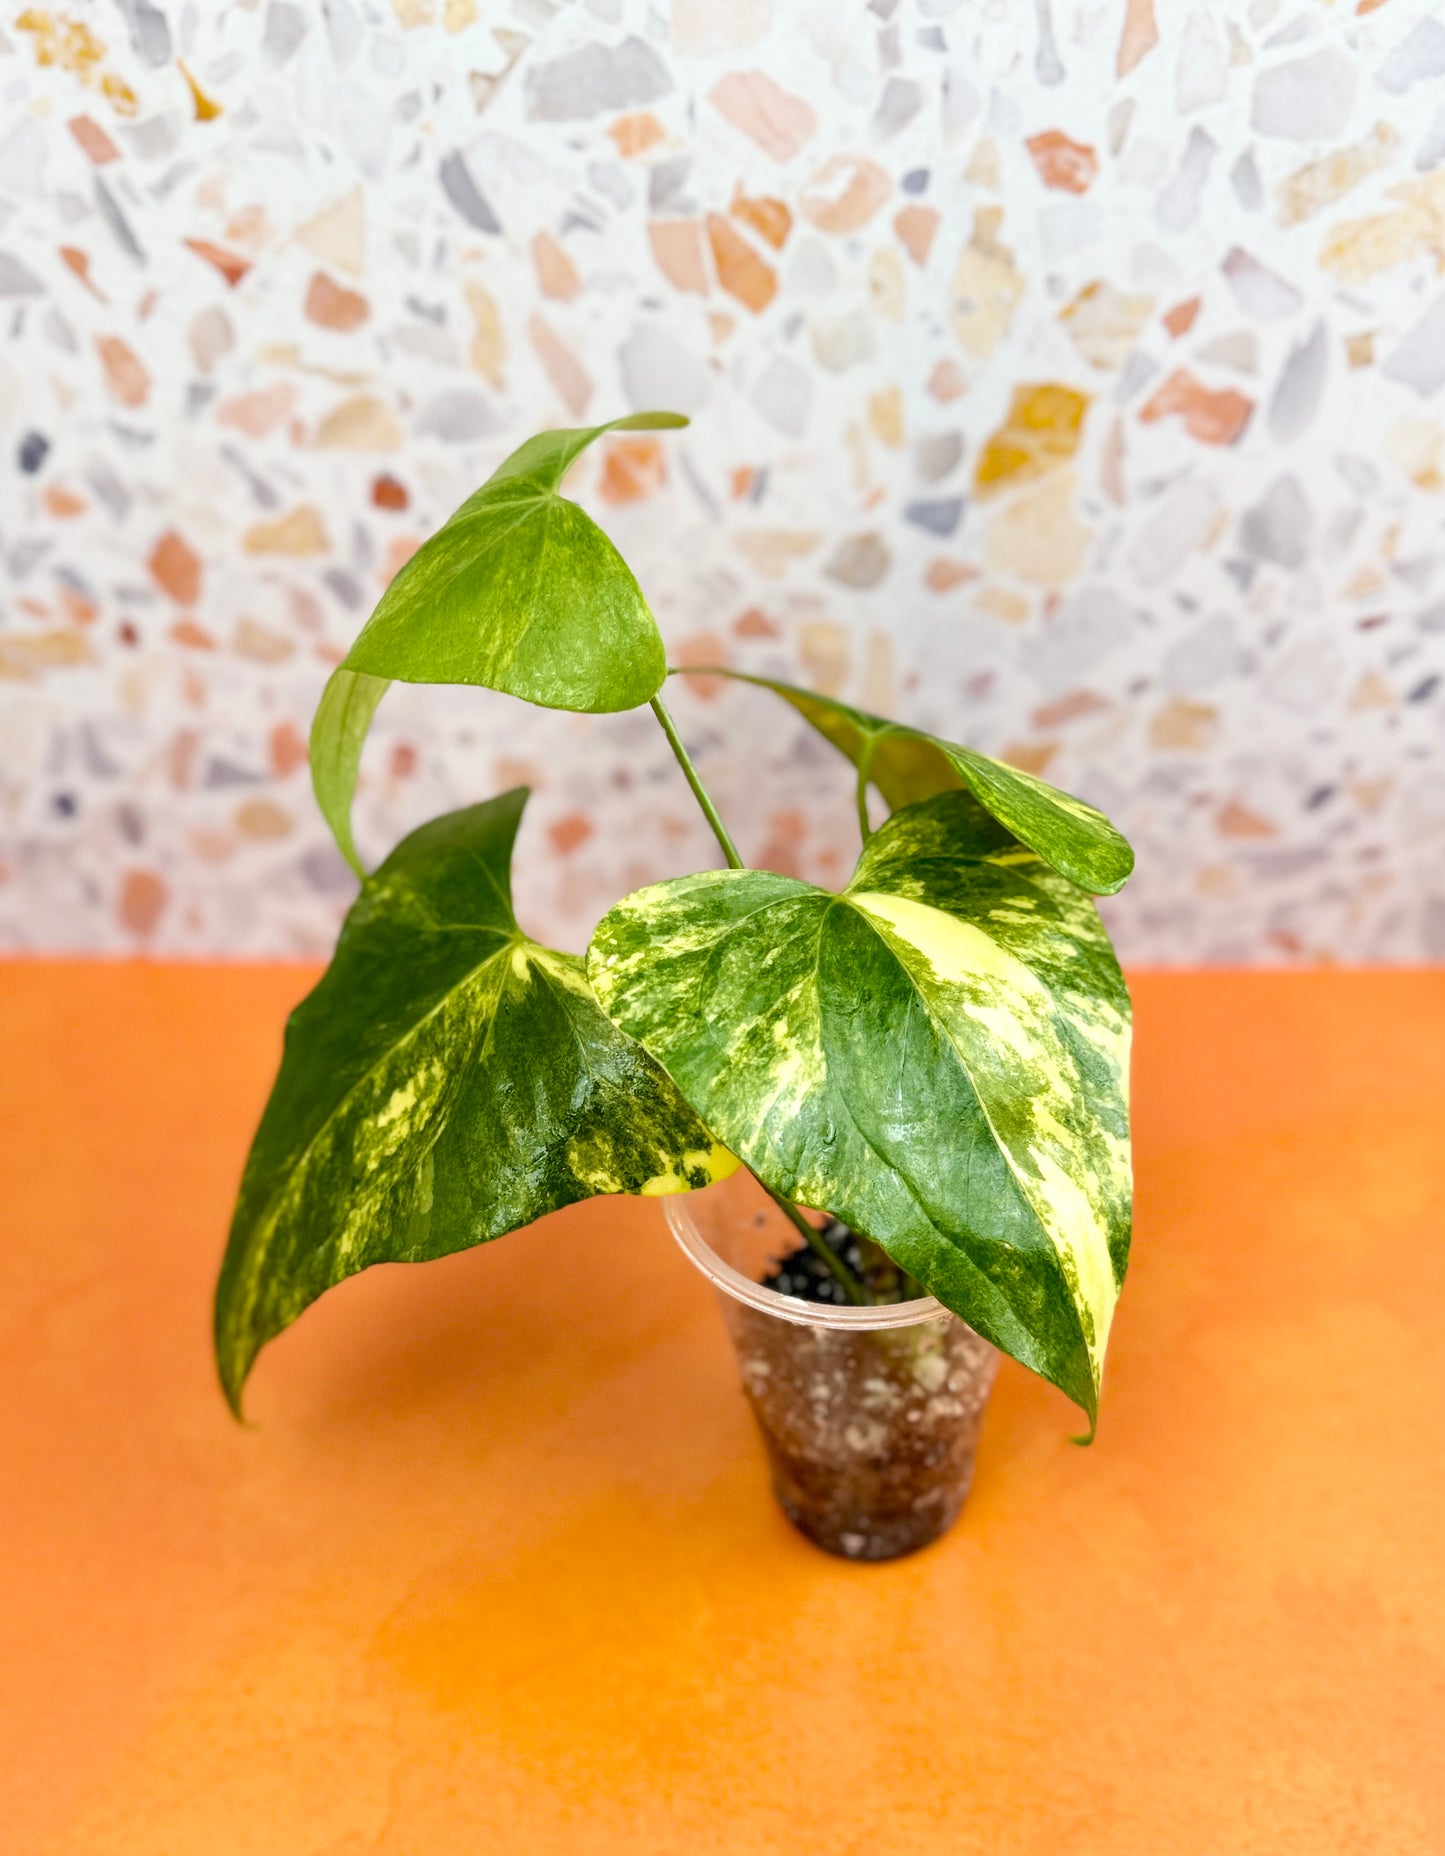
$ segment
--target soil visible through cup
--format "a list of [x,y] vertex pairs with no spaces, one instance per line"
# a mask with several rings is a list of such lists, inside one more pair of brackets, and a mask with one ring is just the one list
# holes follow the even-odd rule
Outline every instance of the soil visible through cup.
[[942,1535],[956,1519],[971,1485],[979,1427],[999,1359],[994,1349],[951,1315],[900,1329],[851,1332],[797,1326],[734,1302],[726,1308],[745,1388],[766,1444],[776,1496],[791,1521],[819,1546],[852,1559],[884,1560],[914,1551]]
[[[981,1420],[1000,1357],[994,1348],[948,1311],[926,1298],[872,1308],[847,1307],[825,1263],[786,1226],[750,1180],[667,1201],[669,1221],[683,1246],[717,1286],[746,1392],[766,1448],[776,1498],[795,1527],[827,1551],[855,1560],[886,1560],[917,1550],[942,1535],[957,1518],[971,1485]],[[826,1234],[857,1276],[867,1272],[874,1249],[832,1220]]]

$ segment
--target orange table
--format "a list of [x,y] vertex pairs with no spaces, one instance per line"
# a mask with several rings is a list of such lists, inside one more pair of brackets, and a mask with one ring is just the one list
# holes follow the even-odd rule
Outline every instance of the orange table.
[[0,1406],[0,1847],[14,1856],[462,1856],[462,1852],[927,1856],[1438,1856],[1445,1847],[1445,1137],[1445,974],[1143,976],[1138,981],[1138,1232],[1094,1449],[1069,1444],[1077,1419],[1061,1397],[1006,1362],[986,1425],[975,1494],[955,1534],[912,1561],[854,1568],[812,1550],[776,1514],[711,1294],[665,1235],[656,1204],[603,1200],[446,1263],[375,1271],[334,1291],[261,1361],[247,1431],[226,1416],[208,1362],[208,1301],[232,1189],[301,970],[18,963],[0,967],[0,1257],[4,1392]]

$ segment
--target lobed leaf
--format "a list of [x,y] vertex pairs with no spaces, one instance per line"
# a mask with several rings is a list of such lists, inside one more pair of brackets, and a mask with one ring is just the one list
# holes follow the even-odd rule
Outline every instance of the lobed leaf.
[[671,429],[688,424],[681,414],[643,412],[599,426],[541,433],[521,445],[395,576],[341,667],[331,676],[312,724],[310,754],[314,791],[338,846],[357,875],[365,875],[352,837],[351,812],[360,758],[374,711],[391,680],[470,683],[491,687],[546,706],[599,712],[629,708],[650,699],[665,678],[664,652],[654,619],[632,575],[608,539],[581,509],[556,494],[567,469],[598,436],[617,429]]
[[718,1137],[777,1192],[837,1216],[872,1239],[974,1328],[1062,1389],[1094,1418],[1108,1329],[1129,1252],[1128,1088],[1129,995],[1092,901],[1054,873],[968,795],[955,791],[902,809],[872,837],[841,896],[766,871],[713,871],[658,885],[625,898],[597,926],[587,963],[601,1007],[656,1057]]
[[396,575],[344,660],[347,669],[403,681],[477,684],[563,710],[609,713],[648,702],[665,680],[665,654],[655,620],[632,574],[606,535],[579,507],[557,494],[564,475],[586,446],[610,430],[672,429],[688,423],[682,415],[647,411],[591,428],[551,431],[534,436],[513,453]]
[[599,1010],[579,958],[545,949],[520,931],[511,906],[510,857],[527,792],[520,790],[432,821],[405,839],[366,883],[343,928],[332,965],[288,1023],[282,1064],[247,1162],[217,1291],[214,1339],[222,1384],[237,1413],[245,1380],[258,1351],[327,1288],[374,1263],[431,1259],[502,1235],[576,1200],[603,1193],[657,1194],[703,1186],[736,1168],[657,1063]]
[[961,786],[1048,865],[1091,894],[1113,894],[1131,874],[1135,858],[1128,842],[1100,811],[1032,775],[967,748],[784,683],[711,666],[688,674],[717,674],[772,690],[784,698],[856,766],[860,766],[893,810]]

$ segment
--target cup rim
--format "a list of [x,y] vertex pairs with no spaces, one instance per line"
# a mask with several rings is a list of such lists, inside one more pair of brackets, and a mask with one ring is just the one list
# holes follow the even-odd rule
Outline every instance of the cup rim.
[[735,1300],[794,1325],[852,1332],[906,1328],[947,1316],[949,1311],[931,1295],[901,1303],[867,1307],[839,1306],[809,1302],[797,1297],[785,1296],[749,1279],[722,1259],[704,1239],[687,1203],[691,1194],[671,1194],[663,1199],[664,1215],[672,1235],[696,1267],[719,1290]]

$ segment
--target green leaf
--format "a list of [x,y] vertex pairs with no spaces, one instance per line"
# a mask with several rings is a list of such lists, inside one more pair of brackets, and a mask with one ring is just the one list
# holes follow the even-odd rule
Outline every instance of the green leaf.
[[866,769],[866,776],[894,810],[949,790],[966,788],[985,809],[1054,869],[1090,893],[1111,894],[1121,888],[1133,869],[1134,855],[1127,841],[1102,813],[1034,776],[969,749],[785,683],[716,667],[688,674],[718,674],[772,690],[786,700],[855,765]]
[[602,1193],[661,1193],[691,1189],[728,1175],[737,1163],[714,1139],[653,1059],[604,1016],[591,993],[580,958],[542,948],[518,929],[510,897],[510,857],[527,792],[519,790],[430,822],[404,840],[365,885],[343,928],[331,968],[289,1020],[282,1064],[247,1162],[217,1293],[214,1337],[221,1379],[234,1410],[256,1353],[328,1287],[375,1263],[430,1259],[500,1236],[576,1200]]
[[672,429],[688,423],[680,414],[647,411],[592,428],[549,431],[533,437],[513,453],[396,575],[344,661],[348,669],[395,680],[483,685],[553,709],[607,713],[634,708],[655,696],[665,677],[665,654],[655,620],[632,574],[606,535],[579,507],[558,495],[559,483],[579,454],[599,436],[613,430]]
[[588,972],[602,1007],[661,1062],[718,1137],[777,1192],[837,1216],[872,1239],[979,1332],[1061,1388],[1094,1418],[1106,1338],[1127,1258],[1130,1212],[1127,1075],[1130,1026],[1128,993],[1092,901],[1021,846],[966,793],[948,793],[897,812],[871,839],[846,890],[838,896],[791,878],[753,870],[705,872],[636,892],[603,917],[588,953]]
[[388,680],[339,667],[330,677],[313,720],[310,736],[310,763],[313,788],[319,806],[344,857],[360,879],[366,874],[355,847],[352,831],[351,812],[361,754],[374,712],[390,685]]

